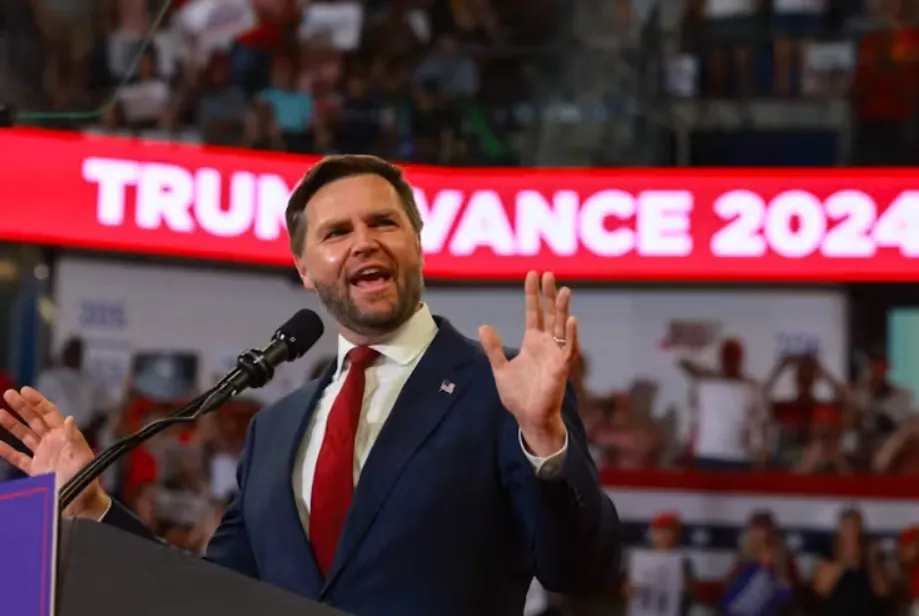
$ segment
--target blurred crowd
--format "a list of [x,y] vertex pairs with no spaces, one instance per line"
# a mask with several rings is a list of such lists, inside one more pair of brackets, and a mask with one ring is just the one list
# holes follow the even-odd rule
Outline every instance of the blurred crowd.
[[673,43],[670,62],[675,76],[673,93],[712,99],[739,99],[764,98],[786,100],[797,97],[828,99],[836,97],[848,99],[852,116],[851,143],[836,145],[852,149],[847,163],[856,165],[915,164],[919,158],[915,121],[919,105],[919,3],[913,0],[690,0],[684,13],[670,24]]
[[[770,510],[757,511],[750,518],[741,535],[727,576],[715,582],[699,580],[689,559],[681,553],[682,527],[679,513],[664,511],[654,517],[647,548],[634,552],[632,558],[665,562],[669,558],[678,574],[672,592],[649,596],[629,578],[623,579],[621,592],[630,614],[688,614],[694,606],[705,605],[726,616],[764,615],[777,616],[908,616],[913,614],[919,598],[919,527],[909,527],[902,532],[892,550],[884,551],[871,535],[867,522],[859,508],[849,508],[842,512],[828,544],[808,555],[814,560],[805,572],[799,550],[790,549],[785,530]],[[675,610],[632,608],[665,598],[678,600],[679,608]]]
[[[666,126],[689,134],[692,155],[682,164],[755,165],[914,164],[919,158],[919,87],[919,3],[915,0],[628,0],[559,2],[555,0],[225,0],[73,0],[9,0],[0,6],[0,85],[5,96],[30,111],[31,120],[46,126],[291,152],[370,152],[398,160],[463,165],[512,165],[532,158],[546,118],[593,127],[597,117]],[[610,126],[601,122],[592,133],[598,161],[612,138]],[[585,70],[593,64],[594,85],[564,80]],[[631,139],[658,141],[656,132],[637,131]],[[601,82],[619,83],[623,67],[637,78],[614,87]]]
[[[583,358],[576,382],[581,402],[581,412],[599,466],[634,469],[672,467],[712,471],[774,470],[808,474],[847,474],[851,473],[912,474],[917,470],[915,439],[919,437],[919,410],[910,391],[888,380],[889,364],[881,352],[870,358],[862,375],[851,384],[828,370],[816,354],[793,354],[781,358],[768,375],[749,375],[744,369],[744,344],[736,338],[721,342],[719,365],[707,366],[685,358],[677,361],[687,380],[689,393],[682,419],[654,415],[654,382],[638,381],[630,390],[601,396],[587,390],[584,381],[588,364]],[[789,399],[775,394],[777,381],[787,372],[792,373],[795,392]],[[830,391],[830,396],[821,396],[819,391]]]
[[[10,0],[0,5],[0,47],[6,44],[8,61],[18,66],[17,81],[32,81],[32,105],[45,112],[40,125],[61,129],[78,129],[297,153],[364,152],[398,160],[459,165],[513,164],[516,158],[517,104],[528,99],[527,70],[533,56],[525,51],[551,38],[557,23],[553,0],[493,0],[429,1],[346,0],[317,2],[297,0],[175,0],[169,1],[128,0]],[[101,118],[86,110],[104,109]]]

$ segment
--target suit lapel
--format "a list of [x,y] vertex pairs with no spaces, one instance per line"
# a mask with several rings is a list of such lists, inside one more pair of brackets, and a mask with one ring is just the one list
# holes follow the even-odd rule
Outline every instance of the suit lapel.
[[303,442],[306,429],[322,395],[332,378],[336,369],[336,362],[332,361],[318,381],[313,384],[312,389],[306,389],[297,405],[301,413],[291,412],[284,418],[288,421],[280,435],[290,437],[287,441],[278,443],[279,450],[287,452],[286,470],[286,480],[289,485],[285,516],[291,525],[290,540],[296,554],[298,562],[302,562],[306,568],[302,577],[305,596],[317,596],[321,586],[321,575],[306,531],[302,525],[296,500],[297,497],[293,488],[294,465],[298,463],[298,453]]
[[342,536],[324,588],[329,588],[349,558],[353,555],[369,529],[406,464],[462,396],[470,371],[463,369],[469,367],[474,354],[470,342],[444,320],[436,318],[440,329],[406,383],[372,448],[360,477]]

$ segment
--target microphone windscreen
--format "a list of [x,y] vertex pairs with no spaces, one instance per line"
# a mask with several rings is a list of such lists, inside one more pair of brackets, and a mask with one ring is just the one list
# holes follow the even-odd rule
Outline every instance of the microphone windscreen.
[[302,309],[295,314],[276,331],[275,338],[283,338],[287,343],[289,350],[288,361],[293,361],[301,357],[317,342],[324,332],[323,322],[316,312],[308,309]]

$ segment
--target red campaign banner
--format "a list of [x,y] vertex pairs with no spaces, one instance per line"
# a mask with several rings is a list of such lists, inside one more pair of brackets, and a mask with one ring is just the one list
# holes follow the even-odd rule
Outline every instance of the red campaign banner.
[[766,471],[710,472],[676,469],[623,470],[611,468],[600,468],[601,483],[610,490],[620,489],[685,492],[701,494],[744,496],[749,495],[767,498],[798,497],[832,499],[849,499],[854,503],[860,499],[885,500],[919,500],[919,485],[913,486],[909,476],[854,474],[832,475],[810,475],[786,472]]
[[[831,282],[878,280],[919,281],[919,177],[914,170],[874,170],[480,169],[407,166],[426,225],[423,236],[426,276],[439,279],[517,280],[529,269],[555,271],[561,278],[600,281],[746,281]],[[291,263],[284,222],[286,197],[316,158],[133,139],[18,129],[0,131],[0,149],[4,153],[0,176],[4,189],[0,239],[62,246],[285,266]]]

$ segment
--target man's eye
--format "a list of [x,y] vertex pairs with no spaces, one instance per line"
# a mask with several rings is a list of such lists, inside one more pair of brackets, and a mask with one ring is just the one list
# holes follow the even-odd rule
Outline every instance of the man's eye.
[[345,234],[345,230],[341,229],[332,229],[334,230],[331,230],[326,234],[326,238],[332,238],[341,236]]

